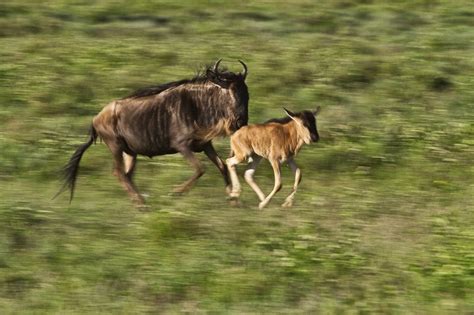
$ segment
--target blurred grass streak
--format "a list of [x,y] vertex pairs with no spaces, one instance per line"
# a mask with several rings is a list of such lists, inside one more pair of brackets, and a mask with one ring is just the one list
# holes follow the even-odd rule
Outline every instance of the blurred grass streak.
[[[472,162],[474,154],[473,5],[470,1],[282,1],[248,2],[230,5],[224,1],[44,1],[40,3],[8,0],[0,3],[0,297],[0,313],[263,313],[468,313],[474,311],[474,168]],[[50,201],[59,186],[57,173],[79,143],[84,141],[91,118],[111,99],[122,97],[138,87],[189,77],[203,65],[222,57],[230,69],[241,69],[235,59],[243,59],[249,66],[250,122],[283,116],[282,105],[296,111],[321,105],[323,110],[318,121],[322,142],[303,150],[297,160],[304,174],[293,210],[279,207],[292,182],[290,171],[284,168],[284,187],[266,211],[257,211],[255,194],[245,185],[241,207],[230,207],[225,199],[223,183],[217,171],[201,156],[208,171],[188,195],[178,198],[168,195],[173,186],[187,178],[192,172],[179,155],[139,159],[136,183],[149,197],[150,212],[136,211],[110,172],[112,160],[103,143],[92,147],[83,158],[75,201],[69,206],[65,197]],[[263,163],[255,177],[267,192],[274,178],[267,163]],[[228,155],[228,138],[215,142],[222,156]]]

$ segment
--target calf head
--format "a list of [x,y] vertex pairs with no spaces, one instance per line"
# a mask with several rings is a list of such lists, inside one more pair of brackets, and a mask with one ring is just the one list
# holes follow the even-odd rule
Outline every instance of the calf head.
[[318,106],[316,110],[312,111],[306,110],[296,113],[291,112],[285,108],[284,109],[286,113],[290,118],[296,122],[300,130],[301,135],[303,139],[306,144],[319,141],[319,135],[317,130],[316,117],[320,111],[320,106]]

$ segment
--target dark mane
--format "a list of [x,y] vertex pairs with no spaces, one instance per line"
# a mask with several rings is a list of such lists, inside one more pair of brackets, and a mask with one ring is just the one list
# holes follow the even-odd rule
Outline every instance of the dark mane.
[[288,116],[281,118],[273,118],[266,121],[263,123],[272,123],[272,122],[276,123],[285,124],[291,121],[291,118]]
[[188,83],[205,83],[208,79],[205,73],[203,74],[197,74],[194,78],[190,79],[185,79],[171,82],[159,85],[146,87],[138,90],[129,95],[123,98],[138,98],[143,97],[160,94],[162,92],[171,88],[179,86]]
[[239,73],[239,75],[229,71],[224,67],[220,69],[218,75],[213,71],[213,66],[206,66],[200,71],[191,79],[185,79],[171,82],[159,85],[151,86],[140,89],[125,97],[122,99],[131,98],[138,98],[150,96],[159,94],[164,91],[174,87],[189,83],[204,83],[210,81],[215,83],[223,87],[228,87],[230,82],[237,80],[243,76]]

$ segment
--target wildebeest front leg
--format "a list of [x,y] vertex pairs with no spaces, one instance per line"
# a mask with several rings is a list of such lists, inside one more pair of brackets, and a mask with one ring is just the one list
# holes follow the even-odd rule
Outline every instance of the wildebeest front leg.
[[208,142],[204,147],[204,151],[207,157],[214,163],[221,173],[224,179],[227,193],[230,193],[231,189],[231,183],[229,179],[228,169],[226,165],[218,155],[213,146],[211,142]]
[[180,185],[176,187],[173,191],[175,193],[182,193],[187,191],[190,189],[197,179],[201,177],[204,173],[204,169],[201,163],[189,148],[183,148],[179,149],[179,151],[183,156],[191,165],[195,169],[195,173],[191,176],[192,177]]
[[281,205],[284,207],[291,207],[293,204],[294,194],[295,196],[299,183],[301,182],[301,178],[302,178],[300,169],[297,166],[294,160],[289,158],[288,163],[290,167],[295,176],[295,180],[294,185],[290,194],[285,200],[285,202]]

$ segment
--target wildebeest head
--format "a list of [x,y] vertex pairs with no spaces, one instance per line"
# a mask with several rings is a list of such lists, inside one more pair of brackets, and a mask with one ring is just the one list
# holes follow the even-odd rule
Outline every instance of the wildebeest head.
[[234,131],[247,124],[248,120],[248,104],[249,98],[248,89],[245,81],[248,71],[246,64],[240,60],[239,61],[243,67],[243,72],[236,73],[225,70],[219,70],[219,65],[222,59],[220,59],[211,67],[207,68],[206,72],[206,76],[210,81],[224,89],[228,89],[232,92],[236,102],[235,101],[237,107],[235,109],[236,117],[234,126],[232,126]]
[[315,142],[319,141],[319,135],[317,129],[316,118],[315,118],[318,114],[320,110],[320,106],[318,106],[316,110],[312,111],[305,110],[301,112],[294,113],[284,108],[285,111],[288,116],[302,126],[308,131],[308,135],[304,139],[307,144],[311,142]]

